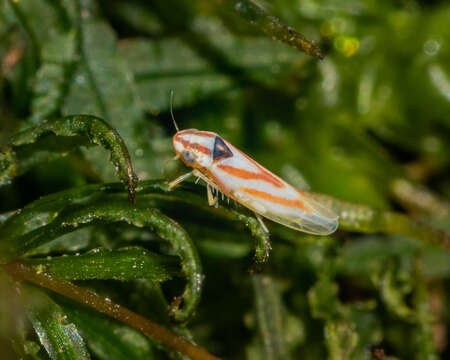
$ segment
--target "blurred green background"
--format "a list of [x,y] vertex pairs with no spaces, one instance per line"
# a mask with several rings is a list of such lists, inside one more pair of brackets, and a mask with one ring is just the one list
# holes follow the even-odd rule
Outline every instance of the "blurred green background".
[[[117,130],[128,149],[139,180],[172,179],[186,171],[181,163],[169,160],[174,156],[171,139],[175,131],[169,116],[169,91],[174,90],[174,114],[180,127],[214,131],[296,187],[346,201],[340,217],[357,216],[361,204],[382,214],[392,210],[434,229],[450,231],[450,2],[442,0],[279,0],[255,2],[258,11],[247,1],[217,0],[129,0],[0,0],[0,169],[0,241],[7,250],[10,239],[1,228],[14,211],[43,196],[89,184],[117,181],[106,149],[86,146],[92,138],[45,135],[42,141],[12,146],[9,139],[20,131],[27,131],[72,114],[96,115]],[[63,260],[61,276],[113,298],[120,303],[180,333],[225,359],[450,359],[449,303],[450,254],[445,250],[380,226],[369,231],[361,225],[346,226],[328,238],[305,235],[267,221],[273,246],[267,264],[255,264],[252,236],[219,212],[213,216],[197,204],[154,200],[150,205],[175,220],[187,232],[203,266],[203,293],[190,321],[177,326],[167,315],[167,302],[184,287],[184,278],[173,267],[172,257],[179,254],[168,248],[159,232],[125,224],[93,224],[17,255],[39,264],[49,256],[70,258],[102,247],[114,252],[128,245],[151,251],[168,270],[126,276],[120,281],[105,275],[82,278],[65,273]],[[29,286],[30,297],[45,298],[47,312],[29,305],[27,316],[9,319],[14,307],[7,296],[8,276],[0,273],[0,348],[12,358],[165,359],[178,356],[130,329],[52,293]],[[277,19],[317,43],[326,58],[310,56],[277,39]],[[52,352],[44,342],[61,333],[70,334],[60,342],[62,352]],[[179,198],[195,194],[206,203],[203,186],[186,186]],[[52,317],[64,317],[64,330],[48,326]],[[16,220],[25,228],[34,221],[32,211],[29,218]],[[221,202],[222,206],[246,214],[244,209]],[[78,335],[78,346],[64,345]]]

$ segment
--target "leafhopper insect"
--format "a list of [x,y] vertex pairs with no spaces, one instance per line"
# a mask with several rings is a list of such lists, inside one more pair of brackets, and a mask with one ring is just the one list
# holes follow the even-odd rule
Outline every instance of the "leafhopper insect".
[[206,182],[208,203],[212,206],[218,206],[218,198],[219,192],[252,210],[266,232],[268,232],[261,216],[296,230],[318,235],[327,235],[332,233],[338,228],[338,216],[321,204],[311,198],[308,194],[297,189],[269,171],[214,132],[196,130],[196,129],[179,130],[171,110],[172,118],[177,131],[173,138],[173,146],[178,158],[182,160],[192,171],[181,176],[169,183],[170,190],[191,176],[194,176]]

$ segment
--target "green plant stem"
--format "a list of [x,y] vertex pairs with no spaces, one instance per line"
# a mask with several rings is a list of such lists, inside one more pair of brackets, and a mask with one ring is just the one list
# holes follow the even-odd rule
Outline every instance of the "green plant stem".
[[253,25],[257,27],[267,35],[274,39],[281,41],[289,45],[295,49],[304,52],[309,55],[321,59],[325,58],[319,47],[313,42],[309,40],[303,35],[299,33],[294,29],[281,23],[280,19],[267,13],[265,10],[254,3],[250,0],[216,0],[220,5],[234,10]]
[[124,323],[142,332],[148,336],[169,347],[189,357],[194,360],[218,360],[219,358],[211,354],[204,349],[191,343],[185,339],[177,335],[168,329],[156,323],[137,314],[105,297],[99,295],[94,292],[79,287],[67,281],[56,278],[43,273],[39,273],[19,262],[15,262],[2,266],[15,280],[22,281],[27,281],[48,289],[66,297],[81,303]]

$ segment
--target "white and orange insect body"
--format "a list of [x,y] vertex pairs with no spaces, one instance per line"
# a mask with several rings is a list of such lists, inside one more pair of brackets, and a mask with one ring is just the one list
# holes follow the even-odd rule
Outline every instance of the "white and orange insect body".
[[260,217],[261,216],[291,228],[313,234],[322,235],[327,235],[334,232],[338,226],[338,216],[305,193],[300,191],[266,169],[215,133],[193,129],[177,131],[173,138],[173,145],[176,153],[188,167],[193,167],[193,171],[178,178],[170,183],[169,188],[173,188],[193,174],[207,183],[208,204],[217,206],[218,198],[212,194],[216,190],[235,200],[244,206],[254,211],[262,226],[268,231]]

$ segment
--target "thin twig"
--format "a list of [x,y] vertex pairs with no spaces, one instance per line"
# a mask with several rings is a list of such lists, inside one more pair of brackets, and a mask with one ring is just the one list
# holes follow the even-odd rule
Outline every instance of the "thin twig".
[[15,262],[2,266],[15,280],[24,280],[38,285],[51,290],[66,297],[81,303],[120,321],[142,332],[148,336],[169,347],[189,357],[193,360],[220,360],[219,358],[211,354],[204,349],[191,343],[185,339],[177,335],[170,330],[156,323],[137,314],[105,297],[101,296],[96,293],[77,286],[67,281],[56,278],[44,273],[39,273],[19,262]]

